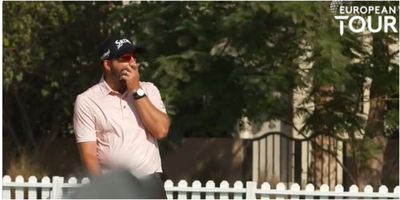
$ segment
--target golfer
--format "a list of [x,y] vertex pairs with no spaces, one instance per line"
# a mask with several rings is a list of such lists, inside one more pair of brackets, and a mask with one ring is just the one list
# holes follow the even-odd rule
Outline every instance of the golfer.
[[74,131],[83,162],[90,174],[94,176],[103,174],[110,170],[126,170],[139,179],[155,179],[160,183],[160,188],[153,188],[160,196],[155,198],[166,198],[162,182],[160,178],[162,170],[158,144],[158,140],[165,138],[168,133],[170,122],[158,89],[153,83],[140,81],[140,73],[135,55],[141,50],[126,38],[114,35],[109,37],[100,45],[99,53],[103,75],[98,83],[76,97],[74,112]]

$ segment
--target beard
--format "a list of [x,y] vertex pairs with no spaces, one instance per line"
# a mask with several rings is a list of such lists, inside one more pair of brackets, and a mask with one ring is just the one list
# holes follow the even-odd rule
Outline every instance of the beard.
[[107,72],[105,72],[107,76],[108,76],[110,81],[112,81],[114,86],[116,87],[113,89],[121,93],[122,94],[125,90],[126,92],[127,86],[125,80],[122,80],[121,77],[121,70],[118,70],[111,62],[110,65],[111,70]]

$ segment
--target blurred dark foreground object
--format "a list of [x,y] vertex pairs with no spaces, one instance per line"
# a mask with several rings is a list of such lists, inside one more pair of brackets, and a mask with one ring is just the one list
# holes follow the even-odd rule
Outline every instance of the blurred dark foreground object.
[[119,170],[117,171],[113,171],[106,174],[98,177],[92,178],[90,184],[81,187],[70,193],[71,194],[63,198],[70,199],[167,199],[161,178],[160,174],[156,173],[142,178],[138,178],[133,175],[128,171]]

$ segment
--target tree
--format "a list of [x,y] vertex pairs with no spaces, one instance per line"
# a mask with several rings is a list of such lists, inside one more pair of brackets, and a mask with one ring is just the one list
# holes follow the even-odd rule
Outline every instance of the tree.
[[13,2],[9,1],[3,3],[3,25],[4,29],[3,42],[4,57],[3,64],[3,95],[4,99],[3,110],[4,138],[6,143],[11,143],[12,153],[5,156],[7,160],[14,156],[23,158],[24,152],[30,152],[26,158],[44,166],[49,164],[41,161],[45,152],[56,137],[64,137],[72,133],[72,121],[73,105],[76,95],[86,89],[88,85],[95,83],[100,79],[101,70],[97,63],[96,46],[106,33],[107,29],[102,26],[102,22],[117,3],[99,2]]
[[[254,121],[264,121],[278,119],[293,125],[291,120],[293,115],[303,115],[305,124],[299,131],[303,134],[322,135],[330,136],[340,139],[346,132],[354,145],[359,142],[356,135],[365,133],[366,137],[361,141],[369,141],[370,133],[384,132],[383,121],[390,125],[393,132],[398,126],[398,121],[394,120],[398,109],[394,106],[383,113],[384,104],[382,100],[379,108],[375,108],[372,96],[370,117],[366,118],[362,115],[363,93],[367,78],[386,80],[385,84],[377,82],[375,88],[391,88],[379,95],[397,97],[397,74],[398,66],[393,63],[384,63],[381,68],[369,72],[368,62],[373,59],[375,64],[399,55],[395,53],[378,56],[367,54],[362,41],[356,34],[346,33],[343,37],[338,34],[339,27],[329,9],[329,4],[320,2],[316,3],[269,3],[263,2],[247,3],[233,2],[225,3],[192,2],[158,3],[146,2],[125,6],[110,19],[110,24],[123,21],[115,30],[121,30],[135,40],[140,42],[150,50],[142,59],[149,67],[144,69],[146,76],[157,83],[161,88],[174,120],[171,135],[199,136],[230,136],[233,132],[234,125],[243,116],[248,116]],[[308,96],[300,107],[293,109],[285,94],[290,95],[294,89],[309,90]],[[380,110],[381,126],[371,132],[371,123],[376,120],[375,109]],[[312,54],[302,61],[312,64],[312,68],[304,69],[299,67],[299,59],[308,53]],[[380,46],[374,45],[377,52],[387,52],[389,44],[381,42]],[[310,110],[305,107],[311,102],[316,106],[314,110]],[[330,152],[332,147],[325,150],[318,150],[314,153]],[[375,148],[371,146],[360,152],[365,153]],[[387,37],[378,34],[374,36],[382,39]],[[361,177],[357,175],[358,183],[363,182]],[[390,36],[392,43],[399,41]],[[370,95],[376,95],[372,87]],[[385,145],[379,144],[381,151]],[[351,62],[359,58],[360,62]],[[378,174],[373,180],[379,180]],[[370,184],[378,185],[368,180]]]
[[298,48],[298,39],[303,32],[296,31],[297,25],[292,22],[291,15],[277,4],[229,2],[220,3],[198,2],[148,2],[137,4],[131,4],[123,8],[111,18],[110,24],[122,23],[114,29],[121,30],[132,38],[148,48],[148,53],[141,58],[149,67],[144,69],[145,76],[156,82],[164,93],[164,98],[173,117],[172,135],[199,136],[231,136],[234,131],[234,126],[241,117],[245,115],[257,120],[277,119],[282,116],[287,116],[291,109],[289,104],[279,103],[283,98],[270,96],[274,91],[288,92],[294,88],[299,81],[295,66],[290,60],[300,55],[302,50]]
[[[316,53],[309,60],[315,62],[309,75],[313,78],[312,89],[310,94],[316,101],[322,94],[322,101],[316,102],[316,109],[307,116],[305,128],[312,131],[316,134],[322,134],[341,137],[346,135],[350,139],[350,143],[356,168],[353,181],[361,187],[370,184],[377,188],[381,185],[381,177],[384,161],[384,154],[389,136],[398,134],[398,45],[399,41],[396,33],[355,34],[347,32],[341,39],[324,36],[323,40],[310,40],[314,52],[323,52],[322,45],[328,50],[334,49],[331,45],[337,45],[339,51],[329,52],[325,55]],[[329,53],[341,55],[346,56],[345,62],[339,63],[334,60],[330,61]],[[364,102],[369,102],[370,106],[369,112],[362,109]],[[396,6],[395,2],[387,2],[379,6]],[[375,3],[353,3],[353,5],[378,5]],[[376,25],[377,16],[373,16],[373,24]],[[363,96],[366,90],[370,91],[369,96]],[[306,99],[305,105],[314,99]],[[338,29],[334,25],[331,27]],[[329,38],[334,39],[329,42]]]
[[[373,34],[372,52],[364,48],[363,41],[358,35],[347,32],[341,37],[338,32],[338,25],[331,14],[328,2],[132,2],[126,6],[116,2],[4,2],[4,9],[4,114],[5,134],[13,138],[16,143],[28,143],[34,146],[38,137],[44,135],[64,135],[71,133],[73,103],[76,95],[99,80],[101,73],[97,63],[96,46],[110,33],[122,33],[147,49],[147,54],[137,55],[142,64],[142,78],[155,83],[159,87],[168,111],[173,120],[169,138],[174,139],[186,136],[213,136],[232,137],[237,123],[245,115],[255,122],[279,120],[294,126],[292,120],[294,116],[303,116],[305,125],[298,131],[308,137],[319,135],[330,136],[340,139],[343,133],[348,133],[350,139],[359,152],[355,157],[360,158],[360,181],[371,183],[378,180],[380,168],[372,180],[367,180],[361,167],[370,168],[371,154],[383,158],[375,149],[385,150],[385,140],[381,137],[398,129],[398,66],[391,59],[398,56],[397,52],[389,52],[389,45],[399,41],[391,34]],[[371,112],[368,118],[362,115],[363,92],[367,77],[371,79]],[[307,90],[307,97],[299,107],[293,108],[291,98],[293,90]],[[361,143],[356,136],[357,132],[366,134]],[[316,105],[312,111],[306,107],[310,102]],[[303,68],[299,63],[307,63],[313,67]]]
[[[357,182],[360,186],[364,186],[370,184],[376,187],[382,184],[381,178],[384,162],[384,153],[386,149],[389,135],[398,134],[399,126],[398,128],[399,121],[398,112],[399,89],[398,85],[399,81],[399,65],[398,67],[399,57],[398,50],[399,42],[398,33],[389,33],[371,34],[372,40],[369,45],[371,51],[365,52],[363,61],[362,61],[364,76],[370,78],[370,93],[369,98],[370,106],[363,139],[357,145],[357,150],[360,150],[356,158],[360,160],[360,165],[358,165],[358,178]],[[383,5],[399,6],[394,3],[386,3]]]

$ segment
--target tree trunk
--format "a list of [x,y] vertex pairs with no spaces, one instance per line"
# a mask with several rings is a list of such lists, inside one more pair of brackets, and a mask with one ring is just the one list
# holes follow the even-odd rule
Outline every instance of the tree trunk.
[[[331,189],[338,183],[336,181],[337,163],[334,152],[336,151],[334,139],[327,135],[325,124],[321,124],[321,126],[317,126],[314,131],[314,134],[321,134],[312,140],[312,146],[311,155],[312,163],[310,169],[310,173],[311,179],[315,186],[319,187],[323,184],[328,184]],[[315,112],[321,114],[325,112],[324,108],[324,104],[332,100],[332,96],[330,95],[333,90],[333,86],[322,86],[318,88],[318,92],[316,93],[314,102],[315,104]]]
[[313,139],[312,152],[313,167],[311,169],[311,176],[313,180],[315,186],[319,187],[323,184],[327,184],[330,188],[334,188],[337,184],[336,180],[337,170],[337,162],[334,154],[335,150],[334,139],[329,136],[325,135],[320,135]]
[[24,102],[21,99],[16,88],[12,92],[16,102],[16,106],[17,105],[19,109],[19,113],[21,117],[19,122],[17,122],[18,124],[20,123],[22,127],[22,130],[25,135],[27,140],[27,144],[31,146],[31,147],[35,147],[36,146],[36,142],[32,128],[30,120],[28,114],[27,110],[26,110]]
[[382,94],[380,92],[377,84],[373,81],[371,86],[370,97],[370,109],[369,111],[366,129],[365,136],[362,143],[362,152],[365,156],[360,163],[359,174],[357,180],[359,187],[364,188],[367,184],[371,185],[377,189],[381,184],[381,176],[384,163],[384,154],[388,141],[388,140],[384,133],[384,123],[385,101],[385,96]]

